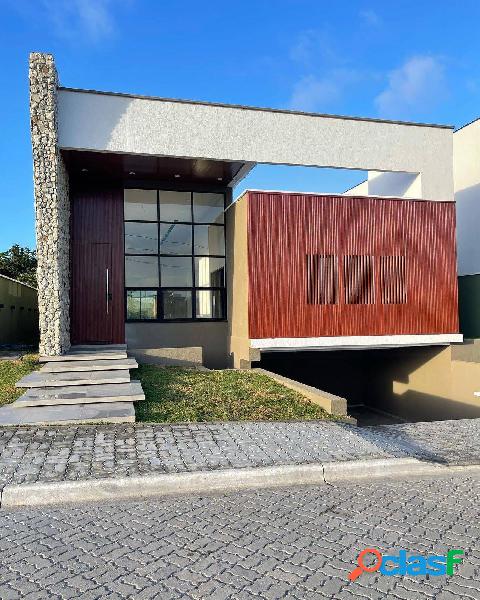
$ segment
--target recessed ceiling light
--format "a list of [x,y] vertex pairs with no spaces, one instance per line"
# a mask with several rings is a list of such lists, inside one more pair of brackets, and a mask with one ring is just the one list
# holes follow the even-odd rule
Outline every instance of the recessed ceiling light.
[[223,181],[223,177],[217,177],[218,182],[219,181]]
[[174,174],[175,179],[176,178],[180,178],[182,176],[179,174]]
[[129,171],[129,173],[127,173],[131,176],[137,175],[136,174],[136,172],[134,171]]
[[81,171],[83,173],[87,173],[88,171],[88,169],[86,168],[82,168]]

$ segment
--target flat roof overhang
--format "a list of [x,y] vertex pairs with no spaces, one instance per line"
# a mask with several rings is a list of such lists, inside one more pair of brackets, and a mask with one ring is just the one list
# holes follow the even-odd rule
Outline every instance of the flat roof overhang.
[[286,338],[250,339],[251,348],[262,351],[289,351],[312,350],[351,350],[395,348],[414,346],[446,345],[463,342],[463,335],[458,333],[441,334],[399,335],[377,336],[352,336],[305,338]]
[[201,159],[170,157],[146,156],[141,155],[73,150],[61,150],[70,176],[76,181],[89,180],[112,180],[126,182],[159,182],[177,187],[187,186],[191,184],[218,188],[231,187],[237,183],[252,169],[254,165],[236,161],[224,161]]

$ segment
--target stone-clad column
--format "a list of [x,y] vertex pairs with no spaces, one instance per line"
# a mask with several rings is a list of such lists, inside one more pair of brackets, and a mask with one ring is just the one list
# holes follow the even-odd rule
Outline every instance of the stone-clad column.
[[38,293],[40,340],[40,354],[53,355],[65,353],[70,345],[69,291],[69,228],[70,212],[68,174],[58,147],[57,120],[57,94],[58,78],[52,54],[31,53],[29,64],[31,134],[32,141],[37,250],[38,264]]

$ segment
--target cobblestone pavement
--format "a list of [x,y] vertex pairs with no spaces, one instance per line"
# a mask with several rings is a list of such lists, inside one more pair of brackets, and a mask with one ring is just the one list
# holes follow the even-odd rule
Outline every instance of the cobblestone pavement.
[[122,425],[0,428],[0,488],[7,483],[29,483],[39,481],[55,481],[214,469],[312,463],[360,459],[413,456],[422,459],[454,464],[480,463],[480,419],[357,428],[350,425],[327,422],[256,423],[251,422],[177,425]]
[[[34,600],[78,598],[89,600],[96,598],[145,600],[151,598],[166,600],[174,598],[219,600],[270,599],[302,600],[332,598],[350,600],[392,598],[396,600],[425,599],[451,600],[457,598],[480,599],[480,561],[478,508],[480,501],[480,479],[463,477],[417,481],[386,481],[362,485],[307,487],[199,497],[173,497],[152,501],[0,512],[0,598],[11,600],[21,598]],[[367,546],[394,553],[401,548],[416,554],[444,553],[450,548],[465,549],[465,558],[452,577],[389,577],[376,574],[362,574],[356,582],[346,580],[359,552]]]

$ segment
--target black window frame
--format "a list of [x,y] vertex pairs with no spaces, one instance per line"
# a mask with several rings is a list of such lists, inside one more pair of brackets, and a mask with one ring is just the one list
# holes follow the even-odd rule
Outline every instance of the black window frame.
[[[151,221],[132,219],[123,219],[124,259],[124,315],[126,323],[156,323],[227,322],[227,294],[226,285],[227,281],[226,238],[225,212],[227,207],[227,194],[225,190],[188,189],[182,188],[171,188],[164,185],[152,186],[131,185],[123,189],[136,189],[155,190],[157,203],[157,221]],[[148,256],[157,258],[158,278],[159,287],[147,286],[126,286],[125,261],[125,256]],[[127,222],[157,224],[157,253],[143,254],[125,252],[125,226]],[[160,229],[161,224],[175,224],[191,226],[192,240],[192,249],[190,254],[177,254],[161,253],[160,248],[161,244]],[[161,220],[160,209],[160,194],[163,191],[186,192],[190,194],[190,202],[191,222]],[[192,286],[162,286],[161,269],[160,265],[162,257],[186,257],[191,259],[191,266]],[[127,319],[127,291],[157,291],[157,319]],[[209,193],[223,195],[223,223],[215,223],[202,221],[198,223],[194,221],[194,193]],[[224,273],[224,287],[214,286],[205,287],[196,285],[195,268],[195,261],[196,257],[222,258],[225,262]],[[225,250],[224,255],[214,254],[195,254],[195,225],[208,225],[222,228]],[[164,312],[163,291],[192,291],[192,316],[188,318],[172,319],[164,318]],[[221,296],[223,316],[219,318],[197,317],[197,291],[219,291]]]

